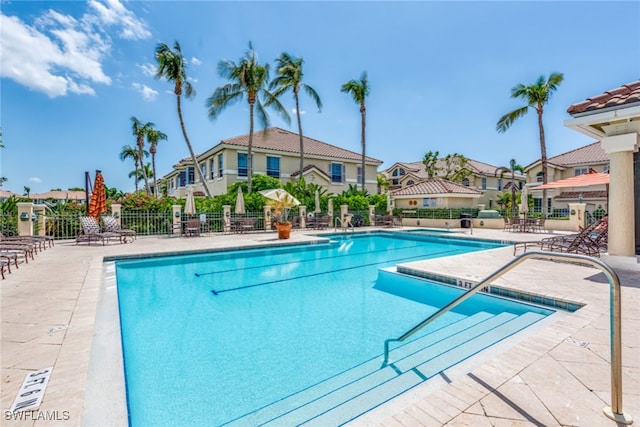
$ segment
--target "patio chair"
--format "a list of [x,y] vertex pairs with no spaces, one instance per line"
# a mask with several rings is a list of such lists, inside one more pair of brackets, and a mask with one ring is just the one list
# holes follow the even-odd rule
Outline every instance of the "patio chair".
[[136,238],[137,234],[134,230],[128,229],[122,229],[116,218],[112,216],[103,216],[102,221],[104,225],[104,231],[107,232],[117,233],[120,237],[121,242],[124,243],[133,242]]
[[504,223],[503,231],[511,231],[513,225],[509,217],[505,216],[503,217]]
[[316,219],[315,229],[324,229],[328,228],[331,221],[331,219],[329,215],[325,215]]
[[605,216],[600,222],[593,223],[577,234],[541,239],[541,246],[542,250],[581,254],[595,257],[599,257],[601,252],[606,250],[608,235],[608,222]]
[[31,242],[37,244],[39,250],[43,250],[49,247],[54,247],[54,241],[53,237],[49,236],[24,236],[14,235],[9,231],[4,231],[0,232],[0,241],[22,241]]
[[188,219],[186,222],[183,234],[184,236],[189,237],[200,236],[200,219],[196,218],[194,219]]
[[89,246],[92,241],[98,242],[98,241],[102,242],[103,247],[111,239],[117,239],[121,242],[120,234],[108,231],[101,231],[99,224],[96,218],[89,216],[83,216],[79,217],[81,228],[80,234],[76,237],[76,244],[86,242]]

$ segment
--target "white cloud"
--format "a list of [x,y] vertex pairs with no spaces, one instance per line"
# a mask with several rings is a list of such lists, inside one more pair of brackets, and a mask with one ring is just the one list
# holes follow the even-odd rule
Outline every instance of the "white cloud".
[[157,70],[155,65],[150,63],[146,63],[148,64],[137,64],[137,67],[140,68],[144,75],[151,77],[155,76]]
[[111,51],[112,41],[107,30],[114,26],[118,30],[120,38],[131,39],[149,38],[150,34],[143,21],[138,19],[117,0],[106,0],[102,2],[90,0],[88,11],[78,19],[72,16],[62,14],[51,9],[35,19],[31,26],[17,17],[0,14],[0,60],[2,64],[0,76],[9,78],[31,89],[44,93],[52,98],[72,93],[95,95],[94,84],[111,85],[111,78],[104,73],[102,62]]
[[190,62],[192,63],[190,64],[196,65],[196,66],[201,64],[201,62],[198,58],[194,57],[192,57]]
[[31,183],[33,183],[38,184],[42,182],[42,179],[38,177],[31,177],[27,180]]
[[156,99],[158,92],[155,90],[145,85],[138,83],[133,83],[132,85],[135,90],[142,94],[144,100],[148,101],[152,101]]
[[[292,108],[291,111],[293,114],[297,114],[297,112],[296,108]],[[300,115],[305,115],[306,113],[306,111],[304,110],[300,110]]]

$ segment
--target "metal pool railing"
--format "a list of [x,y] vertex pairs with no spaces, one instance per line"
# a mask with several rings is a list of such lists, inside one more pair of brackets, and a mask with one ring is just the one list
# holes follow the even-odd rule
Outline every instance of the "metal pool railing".
[[631,415],[623,413],[622,400],[622,367],[621,344],[621,291],[619,278],[613,269],[601,260],[583,255],[540,251],[531,251],[521,255],[501,267],[464,293],[421,322],[399,337],[385,340],[384,345],[384,356],[383,365],[387,365],[389,358],[389,343],[394,342],[402,342],[453,308],[472,296],[492,281],[500,277],[528,259],[538,259],[585,264],[598,268],[604,272],[609,282],[610,288],[610,329],[611,365],[611,406],[603,409],[604,414],[609,418],[619,423],[630,425],[633,421]]

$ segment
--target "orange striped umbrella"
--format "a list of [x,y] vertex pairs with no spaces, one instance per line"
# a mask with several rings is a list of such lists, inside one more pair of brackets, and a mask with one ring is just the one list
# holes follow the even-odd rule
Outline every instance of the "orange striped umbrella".
[[101,213],[106,213],[106,195],[104,181],[101,171],[96,171],[96,174],[93,191],[89,205],[88,215],[98,219]]

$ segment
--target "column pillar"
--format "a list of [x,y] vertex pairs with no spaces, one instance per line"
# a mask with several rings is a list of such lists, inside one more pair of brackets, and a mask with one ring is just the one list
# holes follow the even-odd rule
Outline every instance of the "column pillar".
[[582,203],[569,203],[569,227],[571,231],[577,232],[586,225],[585,218],[586,204]]
[[265,205],[264,207],[263,205],[264,225],[264,230],[267,231],[271,230],[272,222],[271,211],[271,207],[267,205]]
[[375,205],[369,205],[369,223],[372,227],[375,223]]
[[117,204],[115,203],[111,205],[111,215],[115,218],[117,223],[121,226],[122,225],[121,220],[121,204]]
[[306,224],[307,210],[306,206],[302,205],[299,206],[300,223],[300,227],[301,229],[305,229],[306,228]]
[[17,202],[18,214],[18,236],[34,236],[33,232],[34,230],[32,218],[33,214],[33,202]]
[[224,205],[223,208],[223,231],[228,234],[231,230],[231,206],[229,205]]
[[601,145],[604,151],[610,155],[610,175],[608,209],[608,255],[629,256],[635,256],[635,219],[633,165],[633,154],[640,145],[640,136],[636,133],[605,137],[601,141]]
[[172,205],[172,228],[170,231],[171,234],[176,233],[181,234],[182,230],[181,229],[182,205]]

